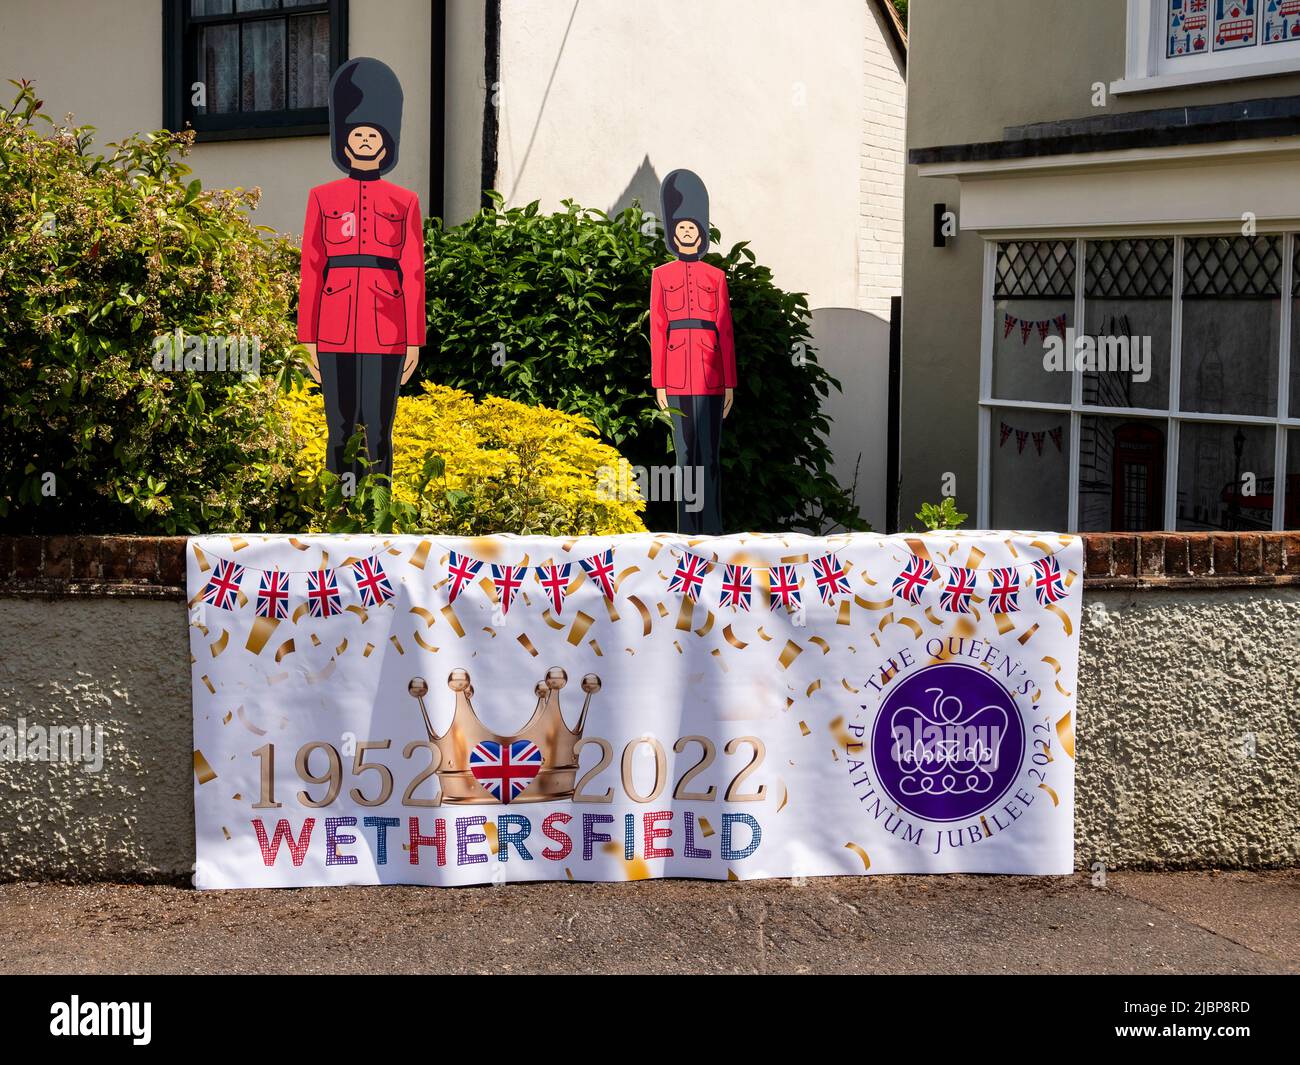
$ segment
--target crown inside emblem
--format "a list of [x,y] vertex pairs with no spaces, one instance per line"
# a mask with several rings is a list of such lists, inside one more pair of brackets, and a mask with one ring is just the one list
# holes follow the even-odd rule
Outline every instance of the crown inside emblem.
[[529,719],[520,731],[512,736],[495,733],[481,722],[473,705],[474,689],[468,669],[452,669],[446,682],[455,702],[451,725],[441,734],[435,730],[425,700],[430,688],[424,677],[413,677],[408,684],[408,693],[417,701],[429,740],[440,753],[435,769],[442,790],[438,802],[453,805],[559,801],[573,797],[577,768],[577,751],[594,694],[602,689],[599,675],[588,673],[580,683],[586,699],[574,728],[567,726],[560,703],[560,692],[569,683],[566,670],[553,665],[533,688],[537,702]]

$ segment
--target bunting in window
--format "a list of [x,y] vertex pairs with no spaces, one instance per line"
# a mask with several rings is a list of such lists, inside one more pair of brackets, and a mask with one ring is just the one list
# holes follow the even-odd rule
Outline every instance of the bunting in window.
[[218,560],[213,573],[203,591],[201,600],[223,610],[232,610],[237,600],[244,571],[244,567],[228,560]]
[[288,618],[288,575],[278,569],[261,572],[255,607],[255,615],[260,618],[283,620]]
[[482,565],[481,561],[461,554],[452,550],[449,554],[448,569],[448,574],[450,582],[448,597],[449,604],[454,603],[466,585],[471,582],[478,574]]
[[341,613],[341,601],[335,570],[328,568],[321,568],[307,573],[307,591],[310,617],[320,619],[325,619]]
[[949,567],[949,576],[948,581],[941,593],[940,602],[941,609],[951,613],[972,614],[971,602],[976,588],[976,575],[974,571],[963,567]]
[[847,577],[847,572],[834,553],[829,553],[814,560],[813,565],[814,578],[822,603],[830,605],[834,603],[836,595],[850,593]]
[[730,607],[748,612],[750,608],[752,593],[752,571],[747,565],[725,565],[719,603],[720,608]]
[[1056,603],[1065,597],[1066,589],[1058,561],[1050,555],[1033,563],[1034,577],[1033,583],[1036,600],[1041,605]]
[[392,586],[377,557],[367,557],[353,563],[353,568],[359,590],[361,594],[363,606],[368,607],[380,606],[394,595]]
[[918,555],[914,555],[907,564],[904,569],[893,581],[892,588],[894,596],[912,605],[917,604],[925,590],[936,576],[936,570],[932,563]]
[[702,557],[685,551],[678,561],[668,585],[668,591],[684,593],[690,601],[696,601],[703,584],[703,578],[709,571],[712,564]]
[[521,587],[527,571],[527,566],[513,566],[502,564],[491,564],[492,578],[496,590],[503,615],[508,613],[515,595]]
[[613,547],[595,555],[579,560],[579,564],[589,579],[599,587],[605,598],[612,601],[615,595],[613,556]]
[[561,615],[567,587],[570,581],[572,563],[564,563],[559,565],[553,564],[535,567],[535,573],[537,581],[544,589],[557,615]]
[[770,568],[770,609],[775,610],[779,604],[784,606],[787,612],[801,608],[801,593],[795,567],[791,564],[780,564]]

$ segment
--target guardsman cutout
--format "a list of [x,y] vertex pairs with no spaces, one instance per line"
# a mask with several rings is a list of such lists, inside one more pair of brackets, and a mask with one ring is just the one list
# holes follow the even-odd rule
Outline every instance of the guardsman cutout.
[[345,473],[343,456],[348,439],[364,425],[371,472],[392,476],[392,424],[399,390],[416,368],[420,347],[425,341],[424,253],[420,207],[417,195],[382,179],[398,161],[403,94],[397,78],[387,65],[371,57],[347,60],[332,77],[329,90],[330,133],[333,162],[347,177],[311,189],[304,225],[297,338],[310,352],[312,375],[322,386],[328,431],[327,468],[337,474]]
[[[723,533],[720,484],[720,438],[722,421],[731,412],[736,376],[733,330],[725,272],[701,260],[709,244],[709,195],[700,177],[688,170],[675,170],[665,178],[660,192],[665,244],[676,259],[653,270],[650,312],[652,382],[659,408],[673,410],[673,436],[677,467],[678,533],[715,536]],[[682,489],[690,477],[699,491],[688,493]]]

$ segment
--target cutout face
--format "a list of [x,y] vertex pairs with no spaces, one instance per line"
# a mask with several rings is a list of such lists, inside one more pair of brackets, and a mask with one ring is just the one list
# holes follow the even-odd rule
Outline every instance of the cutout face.
[[349,131],[346,141],[345,151],[350,161],[355,164],[379,164],[386,154],[383,135],[376,127],[365,125],[359,125]]
[[701,236],[699,226],[693,221],[689,219],[683,219],[678,222],[674,228],[674,240],[679,252],[687,254],[691,254],[698,250]]

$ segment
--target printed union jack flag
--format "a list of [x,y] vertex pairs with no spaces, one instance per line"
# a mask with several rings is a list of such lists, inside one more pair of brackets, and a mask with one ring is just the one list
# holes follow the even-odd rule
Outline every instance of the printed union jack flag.
[[1020,589],[1019,570],[1015,567],[994,568],[990,572],[992,587],[990,603],[994,614],[1007,614],[1018,611],[1018,596]]
[[770,609],[775,609],[779,605],[783,605],[787,611],[800,608],[801,604],[801,594],[794,564],[783,564],[770,567]]
[[393,589],[378,559],[373,556],[352,563],[364,607],[380,606],[394,595]]
[[451,582],[448,597],[449,604],[454,603],[465,586],[476,577],[482,565],[482,561],[451,551],[449,555],[448,568],[448,574]]
[[951,567],[948,581],[941,594],[940,607],[947,612],[968,614],[972,612],[971,601],[976,588],[976,572],[962,567]]
[[516,740],[506,745],[493,741],[481,741],[469,754],[469,768],[479,784],[500,802],[508,803],[519,796],[530,784],[543,766],[543,754],[536,744],[528,740]]
[[261,574],[256,600],[255,613],[257,617],[281,620],[288,618],[287,604],[288,600],[288,575],[276,569]]
[[1053,603],[1065,598],[1067,592],[1058,561],[1052,557],[1047,557],[1034,562],[1034,591],[1037,602],[1041,605]]
[[847,594],[850,590],[847,580],[847,572],[833,552],[814,560],[813,569],[816,585],[823,603],[833,605],[836,594]]
[[521,587],[527,571],[526,566],[513,567],[508,565],[492,564],[492,579],[498,595],[503,614],[508,613],[514,597]]
[[920,556],[914,555],[900,574],[893,580],[892,587],[895,596],[913,605],[917,604],[926,588],[936,576],[936,571],[932,563]]
[[614,571],[613,560],[613,548],[611,547],[600,553],[584,559],[580,559],[579,563],[588,578],[599,587],[606,598],[612,600],[615,593],[613,578]]
[[712,567],[712,563],[700,556],[685,551],[679,560],[668,585],[668,592],[682,592],[692,601],[696,600],[699,593],[702,589],[704,577]]
[[335,571],[326,567],[307,573],[309,615],[314,618],[328,618],[341,612],[341,603]]
[[567,587],[570,581],[571,563],[566,563],[559,565],[549,565],[535,567],[535,572],[538,583],[542,585],[554,608],[557,615],[561,613]]
[[749,567],[742,565],[725,565],[720,597],[719,606],[749,611],[752,597],[752,572]]
[[205,587],[201,597],[203,601],[211,604],[219,609],[229,610],[234,608],[245,568],[229,560],[218,560],[213,574]]

